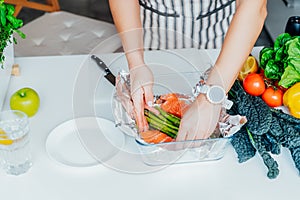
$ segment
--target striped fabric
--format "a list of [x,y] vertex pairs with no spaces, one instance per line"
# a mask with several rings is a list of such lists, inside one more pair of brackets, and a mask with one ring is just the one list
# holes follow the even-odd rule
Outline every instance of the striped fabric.
[[189,48],[220,48],[224,39],[227,29],[235,11],[235,0],[140,0],[141,14],[142,21],[144,28],[144,47],[149,50],[160,49]]

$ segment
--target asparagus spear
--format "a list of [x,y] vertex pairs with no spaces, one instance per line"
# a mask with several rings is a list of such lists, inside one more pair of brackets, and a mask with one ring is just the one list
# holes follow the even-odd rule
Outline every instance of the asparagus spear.
[[176,117],[176,116],[169,113],[168,113],[162,109],[158,106],[155,106],[155,108],[159,111],[162,116],[171,122],[178,127],[179,127],[180,123],[180,118]]
[[147,116],[151,119],[152,119],[157,122],[163,125],[165,125],[172,129],[176,130],[177,132],[179,128],[173,124],[165,118],[161,116],[159,118],[159,115],[157,115],[152,112],[148,110],[145,110],[144,112],[146,116]]
[[158,122],[147,116],[146,117],[146,118],[149,124],[149,126],[162,132],[173,138],[175,138],[177,134],[178,131],[174,130],[163,124]]

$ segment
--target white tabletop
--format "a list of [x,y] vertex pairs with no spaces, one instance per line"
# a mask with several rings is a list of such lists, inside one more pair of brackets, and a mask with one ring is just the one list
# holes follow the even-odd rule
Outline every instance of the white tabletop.
[[[22,57],[16,58],[15,62],[19,64],[21,69],[21,76],[12,78],[8,92],[8,96],[18,89],[26,86],[31,87],[38,91],[41,99],[41,106],[37,114],[30,119],[33,157],[33,166],[27,173],[19,176],[6,175],[2,170],[0,173],[1,199],[18,200],[18,199],[43,200],[122,199],[227,199],[234,200],[271,199],[275,200],[284,199],[294,200],[299,199],[300,193],[299,187],[300,183],[299,173],[296,169],[288,151],[284,149],[280,155],[275,157],[279,164],[280,173],[277,179],[273,180],[268,179],[266,175],[267,170],[260,157],[256,156],[245,163],[240,164],[232,147],[230,146],[221,160],[186,164],[177,164],[156,170],[151,170],[151,166],[145,166],[139,156],[124,159],[121,155],[115,157],[114,163],[118,168],[114,169],[110,166],[101,164],[89,167],[68,167],[53,161],[47,154],[45,145],[47,137],[56,126],[74,117],[95,115],[113,120],[110,103],[113,87],[103,78],[100,70],[89,59],[89,55],[80,55],[76,56],[40,57]],[[201,51],[194,49],[172,51],[171,52],[161,51],[146,52],[146,58],[147,62],[159,63],[169,65],[180,71],[185,71],[187,65],[197,66],[202,62]],[[120,67],[126,69],[124,54],[105,54],[99,55],[112,69],[115,74]],[[135,173],[131,171],[125,172],[121,170],[122,166],[129,166],[130,162],[138,168],[149,169],[148,173]],[[133,152],[135,148],[132,137],[126,137],[126,144]],[[217,51],[208,51],[212,59],[216,59]],[[84,106],[83,102],[90,102],[93,106]],[[3,107],[8,109],[8,99]],[[257,50],[252,53],[257,56]],[[83,96],[82,103],[79,96]],[[87,64],[90,68],[84,68]]]

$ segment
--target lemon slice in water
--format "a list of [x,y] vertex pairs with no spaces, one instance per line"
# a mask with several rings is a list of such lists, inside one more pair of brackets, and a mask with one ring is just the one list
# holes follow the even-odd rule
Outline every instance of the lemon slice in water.
[[0,128],[0,145],[11,145],[13,142],[13,140],[9,139],[8,138],[4,130]]

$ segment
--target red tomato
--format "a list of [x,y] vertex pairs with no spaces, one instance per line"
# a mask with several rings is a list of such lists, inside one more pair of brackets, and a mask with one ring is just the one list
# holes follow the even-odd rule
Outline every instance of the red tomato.
[[262,98],[268,106],[273,107],[277,107],[282,105],[283,103],[283,91],[281,89],[274,87],[268,87],[262,95]]
[[246,92],[251,95],[256,96],[260,96],[265,90],[265,84],[263,79],[261,75],[256,73],[251,73],[246,76],[243,82],[243,87]]

